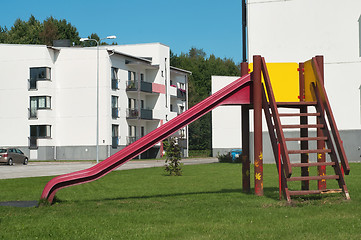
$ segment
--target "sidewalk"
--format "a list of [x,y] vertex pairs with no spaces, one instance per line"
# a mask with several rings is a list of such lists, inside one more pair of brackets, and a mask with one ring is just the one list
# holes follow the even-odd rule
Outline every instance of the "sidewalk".
[[[89,168],[95,165],[94,163],[88,162],[55,162],[31,162],[27,165],[22,165],[18,164],[13,166],[5,165],[0,165],[0,179],[24,178],[29,177],[53,176],[60,175]],[[121,166],[117,170],[123,170],[144,168],[161,167],[165,165],[165,160],[133,160],[135,161],[130,161]],[[218,162],[218,158],[197,158],[193,159],[182,159],[182,163],[185,165],[203,164],[214,163]]]

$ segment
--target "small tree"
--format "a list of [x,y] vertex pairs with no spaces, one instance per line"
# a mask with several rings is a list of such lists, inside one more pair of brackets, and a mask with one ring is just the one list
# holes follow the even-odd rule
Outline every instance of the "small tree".
[[165,170],[170,176],[181,176],[182,174],[182,168],[183,164],[181,163],[180,162],[181,158],[181,154],[179,145],[176,143],[176,139],[174,137],[170,137],[167,141],[164,141],[164,148],[166,153]]

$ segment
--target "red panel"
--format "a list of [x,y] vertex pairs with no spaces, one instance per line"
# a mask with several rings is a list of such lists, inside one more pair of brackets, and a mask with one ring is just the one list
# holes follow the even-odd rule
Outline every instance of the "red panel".
[[152,92],[165,94],[166,93],[165,89],[165,85],[162,84],[152,83]]

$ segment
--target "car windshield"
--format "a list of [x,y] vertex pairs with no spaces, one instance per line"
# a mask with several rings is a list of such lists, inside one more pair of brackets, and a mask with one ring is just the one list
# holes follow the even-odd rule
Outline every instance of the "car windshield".
[[0,153],[5,153],[6,151],[6,149],[0,149]]

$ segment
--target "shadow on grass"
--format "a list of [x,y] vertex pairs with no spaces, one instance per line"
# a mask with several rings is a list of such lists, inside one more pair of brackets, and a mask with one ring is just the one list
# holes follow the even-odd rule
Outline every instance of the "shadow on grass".
[[[164,198],[172,197],[187,196],[197,195],[212,194],[220,194],[237,193],[242,194],[239,196],[244,196],[247,198],[248,195],[251,199],[251,197],[254,193],[254,189],[252,188],[250,192],[243,192],[241,188],[237,188],[233,189],[222,189],[218,191],[207,191],[187,192],[181,193],[159,194],[149,195],[139,196],[121,197],[107,198],[103,198],[87,200],[62,200],[58,199],[57,203],[76,202],[85,202],[104,201],[127,200],[139,200],[143,199]],[[264,196],[271,199],[277,200],[279,197],[278,192],[278,188],[272,187],[270,188],[265,188],[264,191]]]
[[246,193],[242,193],[242,190],[238,188],[234,189],[222,189],[218,191],[207,191],[201,192],[203,191],[191,192],[180,193],[160,194],[149,195],[139,196],[122,197],[106,198],[99,199],[85,200],[76,200],[72,201],[64,200],[60,200],[59,203],[72,202],[83,202],[104,201],[125,200],[135,200],[139,199],[139,200],[143,199],[162,198],[172,197],[185,196],[197,195],[212,194],[220,194],[235,193],[248,194]]

